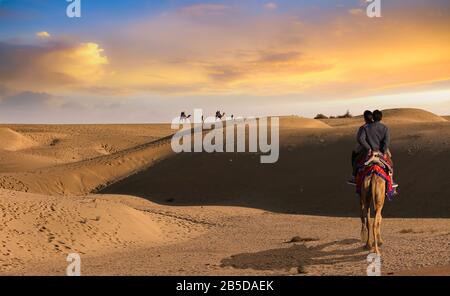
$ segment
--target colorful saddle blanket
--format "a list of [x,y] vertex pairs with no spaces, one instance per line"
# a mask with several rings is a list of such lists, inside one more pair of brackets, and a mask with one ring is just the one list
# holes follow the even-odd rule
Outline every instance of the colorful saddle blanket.
[[380,158],[381,162],[379,161],[369,161],[374,158],[374,155],[368,155],[364,158],[363,156],[358,163],[358,170],[356,178],[356,191],[358,195],[361,195],[361,191],[364,179],[369,176],[375,174],[379,176],[385,180],[386,184],[386,195],[391,202],[395,194],[395,189],[393,188],[392,179],[388,172],[388,168],[384,167],[380,163],[389,163],[391,162],[382,155],[376,155],[376,158]]

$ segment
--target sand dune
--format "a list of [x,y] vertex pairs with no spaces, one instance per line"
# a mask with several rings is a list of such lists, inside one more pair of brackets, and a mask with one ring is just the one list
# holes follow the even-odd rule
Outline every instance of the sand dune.
[[151,125],[17,125],[7,126],[18,133],[34,141],[37,144],[31,149],[27,149],[26,153],[30,155],[41,156],[52,158],[56,164],[73,163],[124,150],[138,146],[158,139],[165,136],[169,135],[173,132],[168,124],[153,124]]
[[312,119],[299,117],[295,116],[287,116],[283,117],[280,117],[280,126],[283,128],[298,128],[296,129],[303,128],[330,128],[330,126],[323,122],[319,120]]
[[442,122],[446,120],[439,116],[425,110],[408,108],[404,108],[402,109],[392,109],[383,111],[384,115],[384,119],[387,123],[391,124],[400,123],[409,123],[432,122]]
[[[444,122],[447,120],[442,117],[427,111],[421,109],[407,108],[399,108],[397,109],[393,109],[383,110],[383,121],[387,124],[391,125],[400,124],[422,123],[439,122]],[[338,127],[346,126],[350,126],[354,127],[359,126],[362,120],[362,116],[356,116],[352,118],[336,119],[329,119],[321,120],[331,126]]]
[[[350,174],[350,153],[354,146],[355,128],[340,128],[319,130],[281,129],[280,140],[281,144],[280,159],[275,165],[260,164],[258,154],[229,154],[225,153],[207,154],[186,154],[178,155],[158,164],[147,170],[123,180],[104,189],[103,193],[128,194],[143,197],[159,203],[178,205],[212,205],[243,206],[284,213],[333,216],[354,216],[358,209],[354,189],[345,183]],[[392,148],[396,167],[396,179],[401,184],[400,193],[397,199],[386,207],[385,217],[450,217],[449,190],[447,183],[449,169],[450,123],[444,122],[409,125],[408,129],[403,126],[392,126],[393,142]]]
[[[120,150],[109,144],[97,144],[98,142],[91,143],[83,149],[89,148],[94,150],[100,155],[89,159],[90,154],[85,155],[85,159],[75,162],[71,162],[45,167],[34,164],[39,170],[30,170],[0,175],[0,186],[7,189],[19,190],[27,192],[42,193],[54,195],[80,195],[95,192],[109,185],[145,169],[157,162],[173,155],[170,145],[170,138],[164,137],[157,140],[151,141],[126,149]],[[316,120],[297,117],[285,117],[280,120],[281,129],[311,129],[330,128],[326,124]],[[67,149],[65,145],[59,142],[50,141],[50,149],[59,151]],[[40,131],[39,136],[41,143],[49,142],[50,137],[43,137]],[[162,124],[159,128],[165,130],[169,127]],[[32,151],[36,154],[44,148]],[[167,134],[159,132],[160,136]],[[115,141],[119,140],[117,134]]]
[[[118,248],[113,252],[107,251],[86,252],[82,257],[82,275],[290,275],[365,275],[367,251],[363,249],[358,239],[360,223],[358,218],[341,218],[280,214],[238,207],[165,207],[154,210],[154,205],[148,204],[148,210],[168,220],[169,226],[180,224],[184,226],[175,233],[167,233],[168,237],[185,235],[173,243],[155,244],[150,242],[143,245],[129,244],[126,249]],[[384,219],[383,231],[384,240],[382,272],[386,274],[409,271],[428,274],[424,268],[432,270],[434,275],[445,274],[446,268],[439,267],[448,265],[448,244],[450,224],[447,219]],[[63,275],[66,267],[65,252],[54,253],[51,258],[34,261],[2,273],[11,274],[48,274]],[[294,236],[298,236],[305,241],[288,243]],[[96,221],[89,221],[89,225],[95,225]],[[97,236],[99,240],[105,241],[102,236]]]
[[9,151],[16,151],[29,148],[37,144],[32,140],[13,130],[8,128],[0,128],[0,149],[6,150]]
[[[324,122],[296,117],[282,117],[280,131],[280,160],[274,165],[260,164],[260,153],[198,153],[174,155],[170,147],[170,125],[98,125],[36,126],[18,125],[0,127],[8,141],[0,150],[0,238],[2,249],[0,256],[1,274],[62,274],[65,269],[65,257],[70,251],[80,252],[85,260],[84,271],[89,274],[296,274],[300,264],[306,266],[308,274],[362,274],[365,269],[365,253],[358,240],[359,218],[358,201],[353,188],[344,183],[350,174],[350,152],[354,145],[356,127],[361,124],[361,118],[328,120]],[[441,257],[450,258],[447,242],[450,228],[449,177],[450,122],[423,110],[386,110],[386,121],[390,123],[397,180],[400,184],[400,195],[384,209],[386,238],[384,263],[387,270],[405,272],[425,267],[440,271],[436,266],[448,264]],[[314,239],[295,245],[285,244],[294,236]]]
[[21,173],[16,173],[0,174],[0,186],[9,189],[37,193],[43,193],[53,195],[81,195],[96,192],[102,188],[123,178],[131,175],[173,154],[170,145],[170,139],[162,139],[112,154],[98,157],[73,163],[59,165],[52,167]]
[[48,167],[55,165],[55,160],[51,157],[39,155],[32,154],[22,151],[0,151],[0,174],[5,173],[16,173],[22,171],[28,171]]
[[[0,268],[3,273],[12,270],[18,271],[24,267],[26,261],[30,263],[61,258],[62,263],[66,255],[73,252],[90,256],[115,252],[134,248],[154,246],[182,241],[194,237],[202,232],[202,227],[198,224],[192,225],[182,219],[165,215],[161,207],[129,197],[112,197],[93,196],[68,198],[64,197],[54,197],[4,190],[0,190],[0,207],[1,223],[0,242],[2,246],[0,257]],[[145,207],[151,207],[152,211],[146,211]]]
[[10,159],[6,153],[0,153],[0,160],[5,158],[3,169],[0,169],[0,188],[30,192],[57,195],[80,195],[92,192],[124,177],[134,173],[171,154],[169,140],[163,137],[172,132],[169,125],[165,125],[83,126],[15,126],[14,128],[20,131],[28,137],[33,138],[38,145],[20,155],[14,154],[15,162]]

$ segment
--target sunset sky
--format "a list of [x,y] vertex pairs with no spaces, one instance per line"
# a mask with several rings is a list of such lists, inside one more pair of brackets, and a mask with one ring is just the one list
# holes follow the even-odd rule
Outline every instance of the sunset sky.
[[419,107],[440,114],[450,115],[450,0],[382,0],[382,18],[368,18],[366,14],[367,3],[362,0],[324,0],[314,1],[292,0],[265,1],[255,0],[209,1],[176,0],[132,1],[81,0],[82,17],[70,19],[66,15],[67,2],[63,0],[0,0],[0,122],[55,123],[168,122],[181,111],[192,113],[193,108],[203,108],[207,114],[220,109],[230,114],[247,116],[296,114],[311,117],[318,113],[343,114],[347,109],[358,115],[366,108]]

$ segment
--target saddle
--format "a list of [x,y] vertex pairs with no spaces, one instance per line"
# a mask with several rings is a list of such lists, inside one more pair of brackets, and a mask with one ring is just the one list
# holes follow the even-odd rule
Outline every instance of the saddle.
[[360,195],[363,181],[366,177],[370,175],[375,174],[383,178],[386,182],[386,194],[389,200],[393,200],[392,199],[396,192],[393,186],[391,175],[393,169],[389,159],[386,158],[383,153],[379,152],[372,152],[372,155],[367,155],[365,159],[361,161],[356,178],[356,190],[358,195]]
[[386,170],[387,173],[392,173],[393,171],[392,165],[389,162],[384,156],[383,153],[376,151],[378,152],[373,152],[369,157],[364,164],[364,166],[378,165],[379,166]]

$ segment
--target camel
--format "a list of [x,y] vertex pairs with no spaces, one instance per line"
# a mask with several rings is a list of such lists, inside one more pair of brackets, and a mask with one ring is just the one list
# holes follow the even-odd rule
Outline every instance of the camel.
[[180,118],[180,122],[184,122],[192,116],[190,115],[187,116],[185,112],[181,112]]
[[216,114],[216,121],[218,120],[222,120],[222,118],[224,118],[226,113],[224,112],[222,115],[220,111],[217,111]]
[[[379,255],[380,255],[379,245],[383,245],[383,241],[381,237],[381,230],[382,210],[384,205],[386,193],[386,184],[384,179],[376,174],[371,174],[364,179],[361,191],[360,203],[361,207],[361,220],[362,224],[361,235],[361,241],[366,243],[365,247]],[[370,208],[371,202],[373,202],[375,213],[373,224],[371,226]],[[370,231],[372,228],[373,248],[370,238]]]

